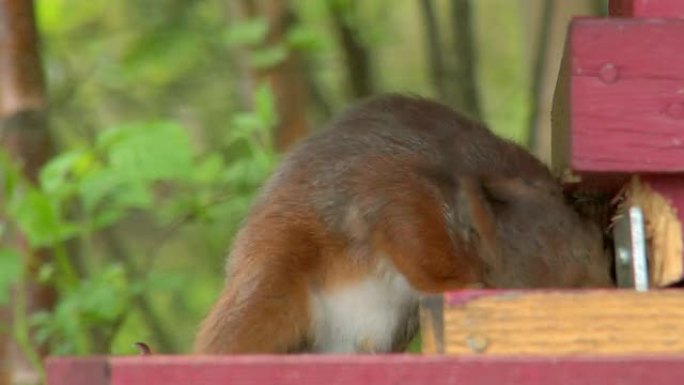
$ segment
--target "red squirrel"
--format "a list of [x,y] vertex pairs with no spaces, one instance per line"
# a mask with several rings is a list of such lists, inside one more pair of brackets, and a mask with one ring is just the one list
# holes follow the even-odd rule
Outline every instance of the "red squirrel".
[[201,325],[194,345],[197,354],[284,353],[375,353],[404,351],[418,330],[418,303],[420,295],[470,287],[501,288],[612,287],[611,257],[604,248],[601,228],[579,215],[565,199],[562,188],[547,167],[519,146],[495,136],[489,129],[441,104],[422,98],[398,95],[387,95],[360,102],[333,121],[329,127],[300,142],[285,158],[270,180],[264,185],[235,240],[228,259],[226,284],[212,310]]

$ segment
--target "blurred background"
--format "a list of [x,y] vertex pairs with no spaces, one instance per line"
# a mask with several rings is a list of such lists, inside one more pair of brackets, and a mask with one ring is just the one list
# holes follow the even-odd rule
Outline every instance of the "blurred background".
[[604,16],[607,4],[599,0],[0,0],[0,384],[8,383],[10,377],[40,378],[40,358],[45,355],[136,354],[132,343],[143,340],[162,353],[188,353],[198,324],[221,290],[226,252],[255,192],[290,146],[308,133],[321,129],[330,117],[358,99],[386,92],[404,92],[433,97],[489,124],[494,131],[527,147],[545,161],[549,160],[550,109],[568,22],[572,16]]

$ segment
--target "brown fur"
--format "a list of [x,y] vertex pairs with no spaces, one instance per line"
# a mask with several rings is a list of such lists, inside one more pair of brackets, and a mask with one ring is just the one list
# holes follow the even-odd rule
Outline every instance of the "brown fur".
[[[290,153],[260,193],[230,253],[226,287],[199,330],[195,350],[199,353],[276,353],[308,351],[315,336],[311,324],[310,292],[333,292],[366,278],[383,258],[388,258],[414,289],[424,293],[435,293],[479,284],[488,287],[560,287],[611,286],[610,257],[604,254],[600,228],[580,217],[564,200],[561,186],[545,167],[520,147],[497,137],[483,126],[468,120],[443,105],[419,98],[391,95],[363,102],[340,116],[329,128],[305,140]],[[414,314],[407,314],[392,349],[402,350],[415,332]],[[358,351],[374,350],[367,338]]]

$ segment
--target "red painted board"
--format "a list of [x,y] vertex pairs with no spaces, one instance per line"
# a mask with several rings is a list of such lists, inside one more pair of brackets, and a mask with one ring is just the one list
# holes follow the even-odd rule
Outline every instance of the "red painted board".
[[[110,385],[208,385],[212,384],[239,385],[311,385],[315,384],[334,385],[449,385],[546,385],[550,384],[579,385],[599,384],[604,385],[679,385],[684,377],[684,356],[658,356],[621,358],[599,357],[506,357],[491,358],[480,357],[460,358],[437,356],[399,355],[351,356],[301,356],[237,356],[233,357],[169,356],[129,357],[109,358]],[[62,377],[59,382],[55,382],[56,370],[65,358],[51,359],[48,369],[49,384],[83,384],[68,377]],[[65,359],[73,366],[87,361]],[[89,382],[94,385],[102,382]]]
[[610,0],[609,5],[609,14],[612,16],[637,17],[677,18],[684,18],[684,1],[680,0]]
[[570,27],[565,71],[570,86],[563,89],[570,94],[561,100],[567,103],[568,137],[564,145],[570,147],[559,152],[565,153],[571,170],[580,173],[684,172],[684,48],[684,20],[606,19],[574,19]]
[[48,358],[46,362],[47,381],[47,385],[110,385],[108,372],[109,368],[108,358],[103,356],[98,357],[76,358]]

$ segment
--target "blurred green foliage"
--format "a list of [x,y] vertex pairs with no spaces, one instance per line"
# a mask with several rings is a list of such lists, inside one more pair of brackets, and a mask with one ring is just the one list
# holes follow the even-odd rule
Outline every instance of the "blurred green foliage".
[[[235,114],[227,143],[248,149],[242,156],[229,160],[215,152],[199,155],[193,154],[187,132],[175,121],[136,122],[108,128],[99,133],[91,146],[83,144],[61,152],[41,170],[39,187],[19,182],[8,187],[6,204],[7,214],[33,247],[48,247],[55,253],[55,264],[44,265],[40,277],[54,283],[60,290],[60,299],[54,313],[39,313],[29,321],[39,327],[38,340],[49,341],[55,354],[86,354],[97,350],[90,344],[88,331],[95,327],[109,339],[119,332],[126,334],[126,330],[119,330],[128,313],[134,311],[132,298],[151,290],[170,289],[182,292],[183,285],[171,287],[155,280],[165,280],[164,276],[153,274],[133,274],[134,266],[125,266],[127,259],[108,258],[99,263],[86,256],[83,261],[88,266],[79,274],[64,244],[69,240],[90,241],[103,229],[121,226],[132,212],[144,213],[159,228],[165,228],[180,218],[206,225],[215,225],[231,220],[233,228],[244,214],[252,194],[276,163],[275,153],[270,149],[268,129],[274,120],[271,95],[268,88],[262,87],[257,92],[255,112],[248,114]],[[15,252],[6,249],[0,255],[9,272],[17,269]],[[146,270],[153,268],[153,260],[142,260],[137,267]],[[79,208],[78,216],[69,215],[69,206]],[[129,336],[133,342],[142,337],[131,331]],[[113,351],[125,351],[130,348],[128,343]],[[96,245],[87,255],[97,255]],[[142,259],[133,254],[130,259]]]
[[[133,353],[132,342],[143,340],[162,351],[183,352],[189,349],[198,323],[216,297],[222,284],[225,253],[256,191],[278,162],[271,140],[271,130],[277,120],[271,88],[259,84],[246,102],[239,50],[249,48],[248,65],[253,69],[267,68],[282,61],[292,49],[304,54],[311,78],[334,113],[347,105],[342,54],[331,25],[330,9],[341,12],[373,54],[379,91],[403,91],[433,96],[418,5],[413,0],[370,0],[352,8],[350,0],[291,1],[298,20],[280,44],[263,45],[269,29],[265,18],[238,20],[230,0],[35,0],[50,98],[50,124],[61,149],[42,171],[39,186],[30,186],[4,159],[1,185],[8,198],[0,208],[26,236],[33,247],[49,247],[56,257],[54,263],[42,267],[40,278],[56,284],[61,297],[54,312],[37,314],[25,322],[38,328],[37,339],[49,342],[55,354]],[[479,79],[486,120],[502,135],[522,141],[528,105],[526,44],[517,3],[507,0],[477,0],[475,8],[480,64]],[[0,248],[0,302],[7,300],[5,287],[21,276],[16,249]],[[330,117],[313,113],[315,126]],[[449,4],[440,1],[442,11]]]

